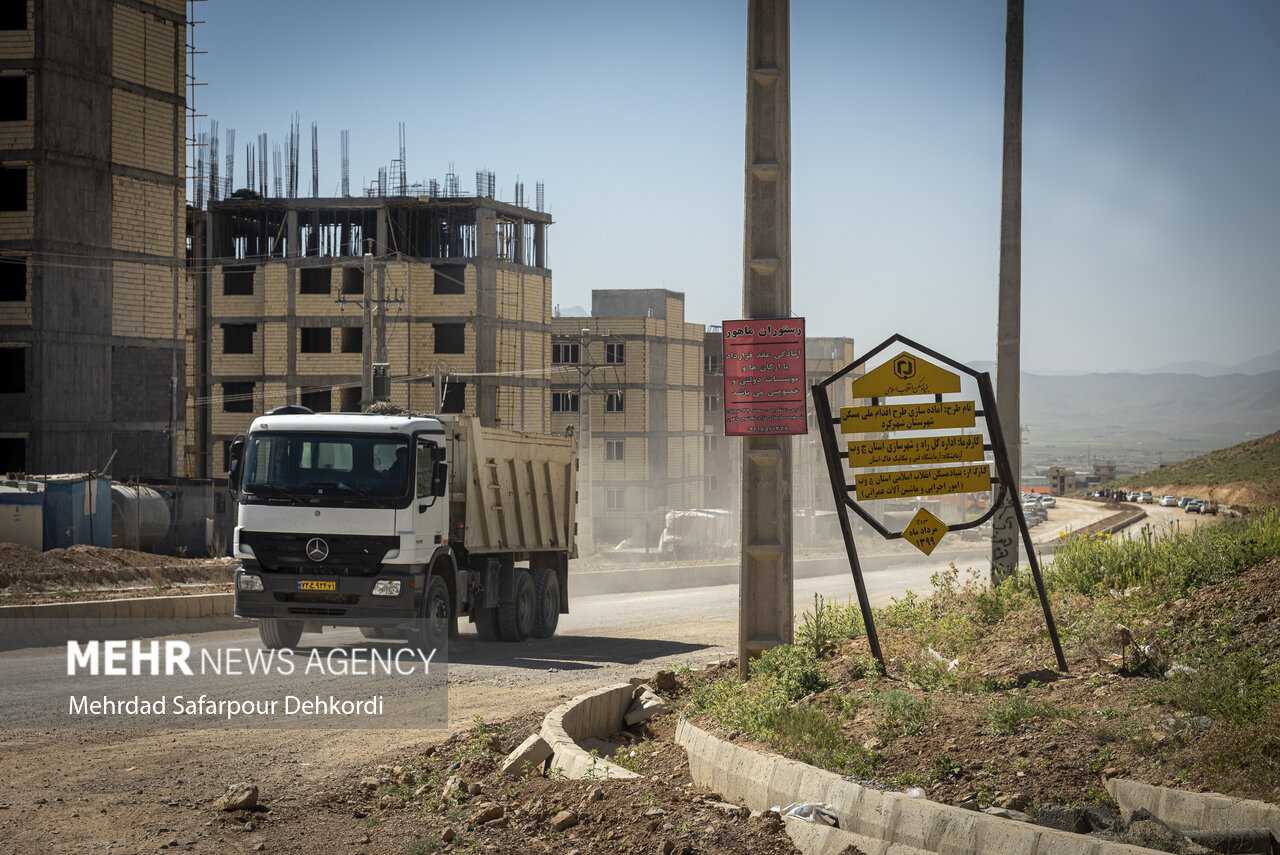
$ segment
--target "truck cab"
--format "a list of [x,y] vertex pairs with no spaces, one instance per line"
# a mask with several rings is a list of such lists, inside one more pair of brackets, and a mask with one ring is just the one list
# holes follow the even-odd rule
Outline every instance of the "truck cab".
[[442,642],[450,616],[457,614],[453,566],[448,546],[449,516],[446,432],[440,421],[434,418],[340,413],[267,414],[254,420],[247,434],[232,444],[230,485],[240,510],[234,538],[234,556],[242,562],[235,579],[236,616],[258,618],[263,643],[271,647],[295,646],[305,625],[361,626],[377,638],[386,627],[406,628],[412,643]]

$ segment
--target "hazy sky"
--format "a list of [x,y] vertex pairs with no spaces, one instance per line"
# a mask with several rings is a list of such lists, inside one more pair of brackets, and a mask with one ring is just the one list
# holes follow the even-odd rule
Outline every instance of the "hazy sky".
[[[320,125],[320,195],[339,194],[341,129],[350,130],[352,194],[398,156],[398,124],[406,123],[409,182],[442,179],[452,163],[464,194],[473,193],[476,169],[495,171],[499,197],[511,202],[518,177],[532,206],[536,181],[545,181],[554,303],[589,308],[592,288],[666,288],[686,293],[687,321],[710,324],[741,316],[746,0],[440,3],[433,0],[376,0],[356,5],[328,0],[210,0],[197,6],[202,23],[195,28],[197,111],[237,131],[236,186],[244,186],[244,146],[262,132],[283,143],[295,111],[303,127],[300,190],[310,194],[310,124]],[[1023,207],[1023,369],[1032,370],[1139,370],[1197,358],[1230,365],[1280,348],[1280,4],[1270,0],[1028,0],[1026,15]],[[860,353],[897,331],[962,361],[995,358],[1005,12],[1004,0],[895,0],[794,3],[791,12],[793,314],[806,317],[809,336],[851,335]]]

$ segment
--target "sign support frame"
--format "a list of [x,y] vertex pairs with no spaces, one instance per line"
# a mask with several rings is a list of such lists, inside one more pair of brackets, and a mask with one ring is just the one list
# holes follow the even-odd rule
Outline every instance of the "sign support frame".
[[[997,474],[992,483],[999,485],[998,495],[985,514],[976,520],[948,527],[951,531],[973,528],[992,518],[1016,485],[1001,427],[989,373],[976,371],[931,349],[900,335],[894,335],[859,359],[811,387],[817,425],[822,442],[838,517],[872,654],[876,660],[881,674],[885,674],[885,667],[847,511],[851,508],[885,539],[902,538],[902,532],[891,532],[849,497],[853,486],[848,484],[841,460],[848,454],[840,452],[834,429],[841,421],[833,415],[827,388],[895,344],[905,346],[977,381],[983,408],[975,413],[986,421],[991,444],[983,449],[991,451]],[[1021,503],[1014,501],[1013,505],[1059,670],[1065,673],[1068,669]],[[937,394],[934,399],[941,404],[942,394]]]

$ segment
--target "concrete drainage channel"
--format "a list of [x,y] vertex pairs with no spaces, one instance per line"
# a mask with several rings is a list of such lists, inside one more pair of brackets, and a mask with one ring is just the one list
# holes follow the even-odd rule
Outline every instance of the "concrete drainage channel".
[[[1031,855],[1135,855],[1159,851],[981,813],[859,785],[836,774],[775,755],[755,751],[718,739],[683,718],[677,725],[676,741],[687,751],[693,782],[719,793],[724,800],[761,811],[800,800],[831,805],[840,822],[836,828],[787,817],[786,828],[796,846],[808,855],[836,855],[852,844],[868,855],[975,855],[979,853],[1027,853]],[[647,686],[628,683],[601,688],[574,698],[547,714],[539,731],[511,753],[501,767],[504,774],[522,775],[535,766],[574,779],[593,778],[630,779],[638,775],[591,753],[585,745],[668,709]],[[1141,808],[1172,828],[1191,832],[1207,845],[1217,843],[1221,851],[1270,853],[1273,840],[1280,840],[1280,806],[1210,794],[1185,793],[1113,778],[1106,785],[1126,816]]]
[[[677,726],[676,741],[686,749],[694,782],[719,792],[723,798],[760,809],[801,800],[831,804],[840,820],[840,828],[828,828],[788,819],[788,829],[799,848],[810,855],[836,853],[853,843],[869,855],[1004,853],[1039,853],[1059,855],[1117,855],[1158,851],[975,812],[897,793],[873,790],[832,773],[775,755],[758,752],[716,738],[684,719]],[[1272,853],[1280,850],[1280,806],[1212,794],[1187,793],[1111,778],[1107,786],[1126,817],[1141,808],[1169,827],[1194,836],[1204,845],[1218,843],[1222,851]]]

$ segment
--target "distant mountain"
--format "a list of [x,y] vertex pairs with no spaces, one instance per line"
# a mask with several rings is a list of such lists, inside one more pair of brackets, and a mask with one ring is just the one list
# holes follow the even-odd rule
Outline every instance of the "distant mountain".
[[[1215,377],[1232,374],[1259,375],[1280,370],[1280,350],[1273,353],[1232,365],[1223,365],[1203,360],[1174,363],[1138,372],[1123,371],[1108,373],[1149,375],[1158,374],[1191,374],[1206,377]],[[1043,376],[1081,376],[1092,373],[1073,369],[1038,369],[1027,373]],[[988,360],[976,360],[965,363],[972,369],[991,373],[994,380],[996,369],[996,362]]]
[[1280,350],[1273,353],[1233,365],[1227,366],[1205,361],[1194,361],[1170,364],[1143,372],[1145,374],[1197,374],[1208,377],[1213,377],[1231,374],[1258,375],[1280,370]]
[[1280,370],[1258,375],[1232,374],[1208,377],[1191,374],[1093,374],[1075,377],[1051,377],[1023,374],[1021,394],[1021,422],[1030,428],[1032,442],[1115,444],[1129,446],[1203,448],[1219,448],[1276,431],[1280,426]]

